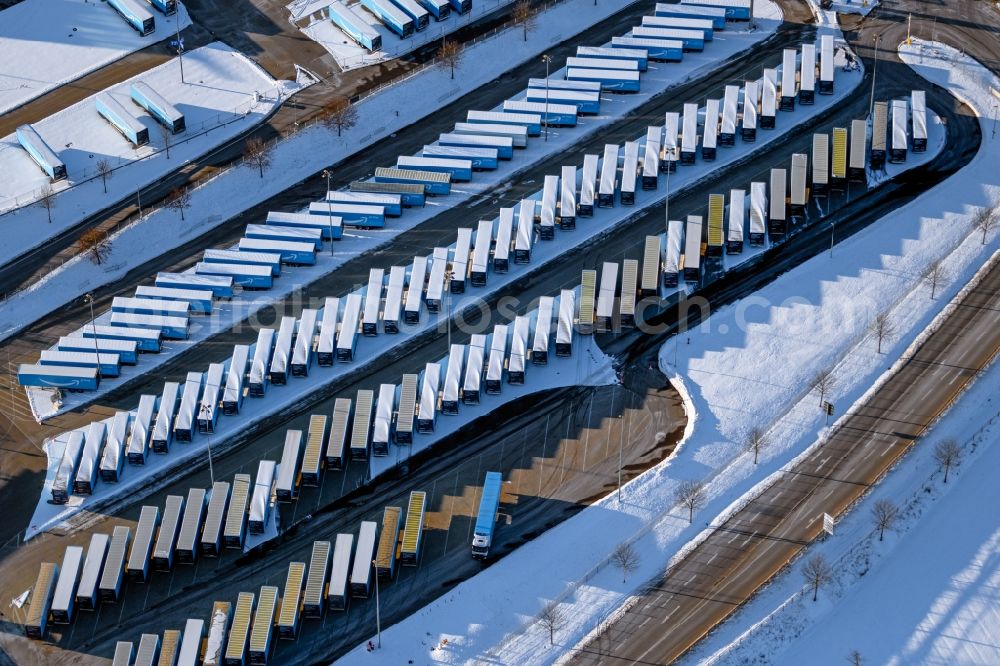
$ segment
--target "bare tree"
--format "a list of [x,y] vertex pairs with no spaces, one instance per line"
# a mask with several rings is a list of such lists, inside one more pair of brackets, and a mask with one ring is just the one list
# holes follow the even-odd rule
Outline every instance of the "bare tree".
[[639,555],[634,546],[630,543],[621,543],[615,550],[612,555],[612,559],[616,567],[622,571],[623,575],[623,583],[627,582],[627,577],[637,569],[639,565]]
[[833,569],[822,554],[815,554],[805,564],[802,570],[802,574],[808,584],[812,586],[813,590],[813,601],[817,601],[818,591],[820,586],[824,585],[832,579]]
[[170,157],[170,148],[172,144],[173,133],[170,129],[163,125],[159,125],[160,132],[164,142],[165,154],[167,159],[171,158]]
[[514,24],[522,26],[524,41],[527,42],[529,32],[535,28],[537,19],[537,12],[529,0],[518,0],[513,9],[512,16]]
[[107,194],[107,179],[113,175],[113,170],[110,161],[106,159],[100,159],[96,164],[97,175],[101,177],[104,190],[104,193]]
[[50,183],[45,183],[39,193],[38,205],[45,209],[47,213],[49,223],[52,223],[52,210],[56,205],[55,193]]
[[358,120],[358,112],[347,97],[341,96],[331,101],[325,108],[326,113],[325,122],[326,126],[331,129],[336,129],[338,136],[342,136],[342,131],[354,127]]
[[877,338],[877,352],[882,353],[882,343],[895,336],[896,328],[889,312],[883,311],[877,315],[869,325],[869,331]]
[[923,278],[931,286],[931,293],[930,298],[933,300],[936,294],[936,290],[940,284],[948,279],[948,272],[940,259],[932,261],[925,270],[923,274]]
[[754,464],[757,464],[760,451],[767,446],[767,438],[766,431],[760,427],[755,427],[750,430],[745,439],[744,445],[747,450],[753,453],[754,457]]
[[84,253],[89,254],[92,261],[98,265],[101,265],[111,251],[111,244],[107,232],[98,228],[93,228],[83,233],[80,237],[77,242],[79,250]]
[[973,226],[975,230],[982,232],[982,244],[985,245],[989,233],[996,228],[1000,219],[998,215],[998,207],[996,205],[988,207],[983,207],[977,210],[973,217]]
[[258,137],[251,137],[245,142],[244,158],[252,165],[259,169],[260,177],[263,178],[264,170],[270,166],[271,159],[270,148],[264,140]]
[[705,503],[704,488],[704,484],[700,481],[690,480],[682,481],[675,494],[675,500],[689,510],[689,523],[693,523],[693,513],[702,507]]
[[175,188],[168,196],[166,202],[166,206],[171,209],[179,211],[182,221],[185,220],[185,209],[190,208],[190,193],[187,189]]
[[450,68],[451,79],[455,79],[455,70],[460,65],[463,55],[462,46],[458,41],[444,39],[436,55],[442,66]]
[[832,369],[827,368],[817,371],[813,376],[811,380],[811,386],[819,395],[819,399],[820,407],[822,407],[826,396],[832,389],[836,382]]
[[564,619],[562,611],[557,602],[551,602],[544,607],[539,617],[541,623],[549,631],[550,645],[554,645],[554,634],[561,628]]
[[861,652],[855,649],[850,652],[846,660],[853,666],[862,666],[862,657]]
[[935,461],[944,469],[944,477],[943,482],[947,483],[950,468],[957,465],[961,456],[961,450],[956,440],[949,438],[938,443],[935,448],[933,454]]
[[899,509],[892,501],[882,499],[876,502],[872,508],[872,519],[876,527],[879,531],[879,541],[883,541],[885,531],[893,528],[899,517]]

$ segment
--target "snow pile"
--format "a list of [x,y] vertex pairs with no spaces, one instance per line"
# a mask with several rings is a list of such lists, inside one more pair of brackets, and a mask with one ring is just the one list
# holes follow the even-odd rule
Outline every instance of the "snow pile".
[[[385,633],[383,650],[391,662],[456,663],[479,659],[497,663],[538,664],[551,662],[606,619],[646,581],[656,576],[702,532],[700,524],[692,525],[672,498],[681,480],[704,480],[708,502],[700,515],[719,523],[758,485],[823,436],[824,420],[816,395],[809,392],[809,380],[816,371],[833,367],[837,383],[828,399],[841,407],[853,404],[888,368],[992,252],[969,227],[973,212],[1000,199],[1000,176],[990,158],[997,148],[986,140],[976,158],[950,180],[837,246],[832,259],[824,253],[789,272],[756,294],[711,315],[700,328],[665,344],[660,363],[684,392],[691,430],[673,457],[628,484],[622,505],[610,496],[553,529]],[[640,554],[640,566],[626,584],[609,560],[616,545],[631,540]],[[866,329],[873,315],[889,309],[899,334],[878,353]],[[944,257],[953,277],[933,301],[920,278],[927,264]],[[770,444],[756,466],[740,442],[753,426],[769,427]],[[549,602],[559,602],[565,622],[551,648],[547,631],[535,618]],[[367,657],[359,646],[343,663],[362,663]],[[447,649],[435,649],[446,638]]]
[[[136,148],[96,112],[93,95],[34,124],[36,130],[67,167],[68,179],[51,184],[56,195],[50,224],[46,209],[36,205],[27,206],[50,181],[11,134],[0,140],[0,171],[6,175],[0,185],[0,211],[22,206],[0,217],[5,241],[0,248],[0,262],[5,262],[43,243],[46,239],[74,226],[111,203],[135,193],[138,187],[152,183],[229,139],[243,133],[269,116],[298,85],[288,82],[277,82],[247,57],[219,41],[183,54],[184,83],[181,79],[179,59],[174,59],[106,90],[148,128],[150,144]],[[186,130],[178,135],[166,134],[149,114],[130,100],[130,84],[142,80],[185,115]],[[107,179],[107,195],[96,165],[105,159],[113,170]]]
[[[182,221],[178,212],[160,208],[112,238],[112,254],[102,266],[96,266],[86,256],[78,256],[9,299],[0,311],[0,339],[6,338],[70,300],[125,275],[131,268],[185,243],[252,206],[313,175],[332,162],[339,162],[357,151],[437,110],[441,105],[494,79],[514,62],[534,56],[541,45],[534,39],[525,44],[514,30],[469,48],[458,79],[451,81],[449,71],[437,68],[426,69],[358,103],[359,123],[341,136],[321,126],[312,126],[278,143],[272,152],[272,164],[262,181],[254,168],[228,169],[191,191],[191,205]],[[780,23],[780,12],[773,2],[758,2],[758,29],[752,33],[736,28],[719,33],[706,52],[686,54],[683,63],[652,63],[642,77],[642,92],[630,95],[604,95],[601,116],[584,116],[576,128],[552,128],[547,143],[532,139],[527,150],[518,150],[515,159],[496,172],[477,173],[473,182],[458,184],[449,199],[435,198],[428,206],[453,205],[488,191],[545,156],[569,146],[624,115],[654,95],[716,67],[720,58],[728,58],[769,37]],[[539,27],[556,42],[587,27],[592,18],[587,12],[561,13],[574,4],[569,0],[551,10],[553,21],[548,11],[539,18]],[[391,227],[374,234],[378,242],[361,250],[380,245],[425,218],[412,217],[409,210],[402,220],[391,220]],[[838,100],[846,84],[852,88],[861,75],[837,71],[839,84]],[[445,92],[436,99],[421,92],[438,87]],[[820,108],[829,97],[820,96],[810,111]],[[61,210],[54,210],[55,222],[60,222]],[[760,134],[758,144],[771,134]],[[675,176],[674,187],[683,185]],[[399,116],[401,107],[409,111]]]
[[142,37],[106,3],[87,0],[23,0],[0,13],[0,108],[0,113],[5,113],[51,90],[175,34],[178,27],[182,30],[191,24],[187,11],[179,0],[177,15],[166,17],[149,7],[158,28],[153,34]]

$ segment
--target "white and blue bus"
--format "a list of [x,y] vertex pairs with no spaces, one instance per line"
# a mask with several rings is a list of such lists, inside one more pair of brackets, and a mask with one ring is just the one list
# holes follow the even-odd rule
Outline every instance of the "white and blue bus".
[[163,98],[154,90],[142,81],[138,81],[130,85],[130,95],[133,102],[143,108],[151,114],[155,120],[175,134],[183,132],[185,128],[185,120],[183,114]]
[[131,26],[142,36],[149,35],[155,31],[155,20],[152,14],[140,3],[136,0],[107,0],[109,5]]
[[15,134],[19,143],[42,170],[54,181],[62,180],[67,178],[67,171],[65,165],[31,125],[26,124],[16,128]]

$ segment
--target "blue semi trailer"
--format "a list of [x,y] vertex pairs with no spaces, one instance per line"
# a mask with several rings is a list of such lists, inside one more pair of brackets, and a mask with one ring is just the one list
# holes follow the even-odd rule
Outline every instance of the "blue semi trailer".
[[381,35],[350,8],[338,2],[333,2],[327,6],[328,15],[331,21],[340,28],[349,37],[365,48],[372,52],[378,51],[382,49]]
[[485,559],[488,555],[493,540],[502,487],[502,476],[500,472],[487,472],[485,478],[478,512],[473,535],[472,550],[473,557],[479,559]]

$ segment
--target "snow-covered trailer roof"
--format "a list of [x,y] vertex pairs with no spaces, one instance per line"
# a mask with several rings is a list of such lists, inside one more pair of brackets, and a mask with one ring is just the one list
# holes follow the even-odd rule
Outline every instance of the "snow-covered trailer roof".
[[500,208],[499,219],[496,234],[496,240],[494,250],[494,262],[508,262],[513,231],[514,209],[513,207]]
[[284,316],[280,323],[272,355],[271,365],[269,371],[272,376],[276,375],[287,374],[289,370],[289,363],[292,343],[296,326],[296,321],[294,317],[290,316]]
[[701,240],[702,234],[702,216],[689,215],[687,219],[685,239],[685,249],[684,258],[685,270],[689,268],[696,269],[700,266]]
[[721,134],[734,135],[736,131],[736,125],[739,95],[740,91],[739,87],[735,85],[726,85],[722,107],[721,130]]
[[550,296],[543,296],[539,298],[532,345],[532,354],[548,354],[554,307],[554,298]]
[[478,224],[475,239],[475,244],[472,257],[471,273],[485,276],[488,270],[490,251],[492,244],[493,222],[489,220],[480,220]]
[[385,274],[385,270],[381,268],[372,268],[369,272],[369,277],[365,294],[363,312],[362,325],[365,330],[372,329],[377,331],[377,327],[378,323],[382,300],[382,293]]
[[486,377],[488,382],[499,382],[502,378],[507,343],[508,331],[508,325],[496,325],[494,328],[490,345],[490,352]]
[[704,133],[702,142],[703,148],[713,149],[717,147],[718,132],[719,124],[719,114],[720,100],[716,99],[708,99],[706,103],[704,119]]
[[580,188],[579,206],[584,207],[588,207],[592,209],[595,203],[595,190],[599,159],[599,155],[587,154],[584,158]]
[[543,227],[553,227],[555,223],[555,210],[558,190],[559,188],[559,177],[554,175],[545,175],[544,180],[540,216],[540,225]]
[[744,238],[745,202],[745,190],[739,189],[731,189],[730,194],[728,220],[727,241],[734,243],[742,243]]
[[559,302],[559,307],[556,336],[556,342],[557,346],[571,344],[573,335],[573,325],[575,314],[575,291],[568,289],[564,289],[560,291]]
[[417,256],[413,260],[409,275],[408,284],[404,308],[407,313],[418,313],[422,302],[429,258],[425,256]]
[[912,131],[914,140],[927,140],[927,135],[926,94],[924,90],[912,90],[911,95]]
[[651,126],[647,128],[644,148],[643,167],[643,177],[656,179],[659,171],[660,142],[661,140],[662,128],[655,126]]
[[629,141],[625,143],[623,161],[621,191],[634,193],[636,186],[636,180],[639,162],[639,143],[636,141]]
[[509,373],[523,373],[524,371],[528,356],[528,337],[530,329],[530,317],[526,315],[522,315],[515,318],[513,329],[508,367]]
[[439,363],[427,363],[425,366],[422,381],[418,417],[420,421],[434,421],[438,407],[438,401],[441,378],[441,367]]
[[604,150],[601,168],[601,177],[599,190],[599,194],[614,196],[618,164],[618,155],[619,149],[617,144],[606,144]]
[[577,183],[577,169],[574,164],[573,166],[564,166],[561,168],[560,183],[560,204],[559,208],[561,217],[573,217],[576,215],[577,201],[576,193]]
[[459,344],[452,344],[450,348],[445,375],[445,380],[442,395],[442,403],[457,403],[459,400],[459,395],[460,385],[464,368],[463,367],[465,355],[465,345]]
[[337,346],[338,354],[342,349],[345,353],[349,352],[352,358],[357,336],[362,304],[362,298],[360,294],[356,293],[351,293],[344,300],[344,310],[337,338]]
[[785,169],[776,168],[772,168],[770,174],[770,202],[769,219],[781,221],[786,220],[787,173]]
[[777,107],[777,69],[768,68],[764,70],[762,95],[761,100],[761,115],[771,117],[775,116]]
[[907,146],[908,109],[906,100],[902,99],[892,100],[892,150],[905,150]]
[[275,333],[274,329],[267,328],[263,328],[259,330],[257,339],[254,350],[254,354],[248,375],[248,384],[262,385],[265,381],[270,363]]
[[398,324],[401,315],[402,299],[405,282],[406,266],[392,266],[390,270],[386,292],[383,317],[383,321]]
[[481,381],[484,364],[485,349],[487,340],[487,336],[482,334],[473,334],[470,339],[468,354],[462,388],[463,388],[463,394],[478,394],[481,388]]
[[323,313],[320,325],[319,338],[317,346],[317,354],[325,356],[334,354],[340,303],[340,299],[336,297],[327,297],[324,302]]
[[791,204],[795,206],[805,206],[807,202],[807,197],[806,193],[807,187],[808,156],[803,153],[796,153],[792,155],[791,164]]
[[372,437],[373,445],[387,447],[391,439],[392,418],[395,406],[396,386],[392,384],[384,383],[380,385],[373,426]]
[[795,49],[787,48],[783,50],[783,55],[781,69],[781,97],[795,97],[797,93],[796,85],[797,71],[797,53]]
[[800,90],[807,92],[811,92],[815,90],[816,71],[816,49],[815,44],[809,43],[802,44],[801,57],[800,86]]
[[537,204],[535,200],[526,198],[521,200],[519,208],[518,219],[517,234],[515,244],[515,251],[525,251],[529,252],[532,246],[534,217]]
[[759,97],[759,86],[757,81],[745,81],[743,92],[744,97],[742,121],[742,128],[755,129],[757,125],[757,121]]
[[434,302],[439,304],[443,295],[445,277],[447,270],[449,250],[446,248],[436,247],[434,249],[430,273],[426,293],[426,299],[428,303]]

